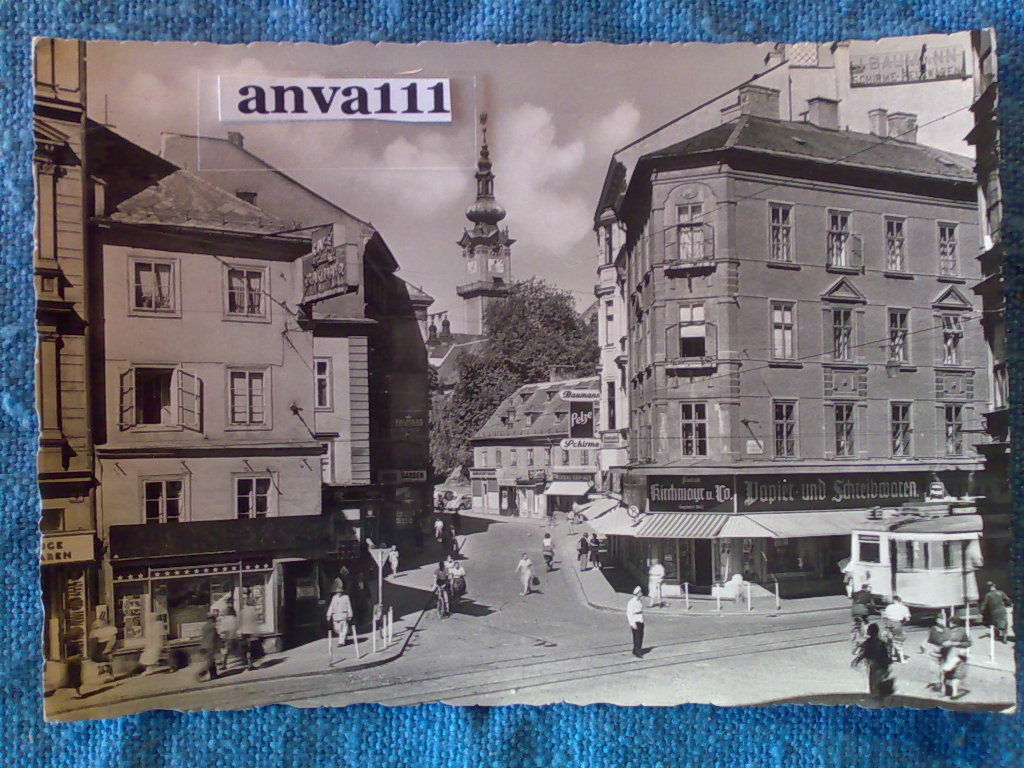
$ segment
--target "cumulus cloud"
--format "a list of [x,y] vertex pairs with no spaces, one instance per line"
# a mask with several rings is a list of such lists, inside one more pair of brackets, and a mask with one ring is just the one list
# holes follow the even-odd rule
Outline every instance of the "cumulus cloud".
[[596,152],[604,154],[610,154],[638,136],[641,114],[633,103],[627,101],[619,104],[615,109],[600,120],[594,130],[590,138]]

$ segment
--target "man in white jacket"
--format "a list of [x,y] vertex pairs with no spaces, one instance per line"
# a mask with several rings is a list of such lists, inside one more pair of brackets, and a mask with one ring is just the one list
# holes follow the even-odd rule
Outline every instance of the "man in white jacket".
[[626,608],[626,613],[627,621],[632,632],[633,648],[632,653],[637,658],[642,658],[642,650],[644,630],[643,604],[641,599],[643,592],[641,587],[637,586],[633,591],[633,595],[628,602]]
[[662,594],[662,586],[665,575],[665,568],[660,563],[658,559],[652,559],[648,575],[649,579],[648,592],[651,607],[659,606],[660,607],[665,605]]
[[332,625],[337,638],[337,645],[342,647],[346,643],[353,612],[350,598],[339,585],[336,589],[328,608],[326,618]]

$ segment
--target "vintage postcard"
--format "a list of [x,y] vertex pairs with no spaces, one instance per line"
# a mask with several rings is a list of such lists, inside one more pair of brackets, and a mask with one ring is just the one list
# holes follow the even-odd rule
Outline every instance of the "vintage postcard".
[[874,41],[730,45],[214,44],[35,41],[37,359],[45,713],[52,720],[103,718],[152,709],[234,709],[264,705],[596,703],[631,705],[819,703],[1001,711],[1015,707],[1007,397],[995,37],[986,30]]

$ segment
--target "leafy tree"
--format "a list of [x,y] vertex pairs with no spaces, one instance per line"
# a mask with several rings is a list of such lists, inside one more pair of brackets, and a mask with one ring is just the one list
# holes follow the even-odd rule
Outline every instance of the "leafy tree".
[[467,467],[471,462],[470,437],[479,430],[502,401],[523,384],[548,380],[552,366],[570,366],[575,376],[586,376],[595,373],[599,355],[595,318],[588,322],[576,311],[571,295],[538,278],[512,284],[508,298],[489,306],[485,317],[486,339],[475,351],[463,353],[457,363],[457,380],[450,392],[443,392],[435,377],[431,400],[431,456],[435,475],[444,475],[460,464]]

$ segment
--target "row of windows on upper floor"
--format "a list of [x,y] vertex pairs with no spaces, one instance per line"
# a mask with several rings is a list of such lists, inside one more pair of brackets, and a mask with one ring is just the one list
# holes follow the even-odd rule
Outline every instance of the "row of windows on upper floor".
[[[881,216],[883,228],[884,252],[878,264],[872,266],[889,273],[908,274],[913,272],[958,278],[961,269],[958,236],[959,225],[955,222],[938,221],[928,224],[934,228],[933,253],[929,255],[930,264],[911,264],[908,246],[911,222],[906,216]],[[676,206],[676,222],[662,233],[666,236],[666,268],[711,265],[715,259],[715,231],[701,202]],[[838,209],[825,209],[826,237],[821,246],[825,254],[825,266],[840,271],[862,271],[865,267],[863,235],[869,225],[868,214],[857,214],[858,229],[853,226],[853,211]],[[796,249],[795,205],[788,203],[768,202],[767,245],[767,262],[789,265],[795,264]],[[655,257],[651,246],[652,234],[643,234],[634,246],[629,264],[633,285],[649,270]],[[606,235],[606,263],[611,263],[614,257],[611,253],[613,238]]]
[[[158,477],[144,477],[141,482],[140,522],[151,524],[187,522],[189,517],[187,485],[188,475],[169,475]],[[231,477],[234,519],[250,519],[276,516],[278,512],[278,498],[281,494],[276,474],[272,472],[238,473]]]
[[[890,401],[887,428],[870,418],[857,400],[836,400],[825,404],[823,411],[808,416],[811,426],[824,425],[827,431],[826,458],[856,458],[871,430],[886,429],[890,457],[907,458],[926,448],[925,444],[915,445],[915,440],[928,441],[922,431],[914,430],[914,403],[907,401]],[[635,412],[630,432],[631,456],[641,462],[653,460],[656,442],[675,455],[690,457],[705,457],[709,455],[709,442],[714,436],[709,433],[708,404],[704,402],[685,402],[679,404],[679,436],[654,435],[650,409]],[[798,426],[798,400],[772,399],[771,406],[772,436],[769,454],[776,458],[795,459],[801,456],[799,440],[801,432]],[[936,446],[946,457],[966,456],[970,447],[965,421],[965,405],[961,403],[932,403],[940,412]],[[760,439],[745,434],[746,442],[754,444],[752,453],[768,454]]]
[[[121,372],[119,382],[119,426],[121,430],[175,428],[203,431],[205,406],[204,383],[197,375],[181,367],[138,365]],[[227,426],[233,429],[271,429],[271,404],[270,369],[265,367],[243,368],[227,368],[226,384]],[[333,409],[333,376],[331,358],[314,358],[314,400],[316,411],[329,411]]]
[[[873,339],[864,338],[862,311],[843,306],[814,310],[823,312],[823,353],[814,355],[813,360],[851,362],[855,360],[857,350],[880,347],[886,351],[886,362],[912,364],[911,353],[911,336],[926,332],[939,340],[933,364],[949,366],[966,366],[968,358],[965,342],[965,323],[974,319],[967,304],[962,310],[934,310],[926,327],[911,328],[909,308],[886,308],[887,333],[885,338]],[[665,361],[711,361],[718,355],[717,325],[706,321],[704,302],[675,304],[678,315],[665,326]],[[797,362],[798,305],[796,301],[769,301],[767,323],[771,360]],[[652,343],[656,329],[648,329],[650,312],[645,312],[642,320],[630,329],[630,360],[633,372],[645,369],[657,356]]]
[[569,466],[585,466],[590,465],[593,454],[589,449],[554,449],[550,447],[519,449],[515,448],[501,449],[493,449],[493,454],[486,449],[479,450],[479,467],[504,467],[503,461],[507,457],[509,467],[518,467],[520,459],[519,453],[523,453],[524,466],[553,466],[553,460],[556,456],[560,461],[560,465]]
[[[131,280],[128,308],[131,314],[159,316],[180,316],[181,308],[179,261],[171,258],[163,259],[136,257],[129,257],[129,268]],[[223,271],[223,312],[225,319],[244,320],[266,320],[270,318],[269,268],[225,264]]]

